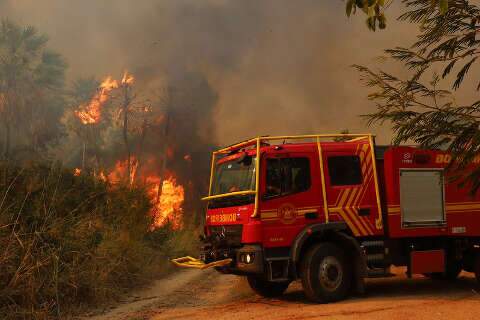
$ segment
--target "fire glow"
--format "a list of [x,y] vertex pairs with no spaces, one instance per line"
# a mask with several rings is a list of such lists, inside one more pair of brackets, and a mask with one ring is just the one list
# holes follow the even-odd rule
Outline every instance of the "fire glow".
[[[75,115],[79,118],[82,123],[86,125],[89,124],[94,124],[98,123],[101,119],[101,110],[104,104],[108,101],[110,94],[111,90],[118,88],[118,82],[109,76],[102,82],[98,89],[98,91],[87,105],[83,105],[78,108],[79,109],[74,111]],[[133,77],[131,77],[131,81],[133,81]]]
[[[144,186],[152,206],[150,213],[153,219],[151,227],[152,230],[159,228],[168,224],[172,229],[177,230],[182,228],[183,224],[184,187],[178,183],[173,173],[169,172],[164,168],[159,171],[159,166],[155,157],[149,157],[141,160],[132,154],[129,158],[116,161],[115,166],[110,170],[105,170],[94,171],[93,174],[96,178],[103,181],[112,187],[122,183],[130,186],[137,185]],[[129,89],[133,84],[135,80],[133,75],[125,71],[121,80],[118,81],[109,76],[102,82],[97,91],[88,104],[82,105],[74,112],[76,116],[82,124],[87,125],[97,124],[102,119],[102,109],[106,102],[113,96],[112,91],[115,89]],[[174,155],[174,150],[172,146],[166,146],[164,152],[164,163],[168,159],[173,159]],[[160,115],[154,119],[157,124],[162,123],[165,115]],[[152,112],[150,106],[144,106],[140,109],[146,113]],[[81,175],[82,171],[80,168],[76,168],[73,172],[75,176]],[[190,155],[184,155],[184,161],[191,161]]]
[[130,157],[130,176],[128,177],[128,160],[121,161],[117,161],[114,169],[108,175],[108,181],[115,183],[119,183],[124,179],[128,179],[128,182],[131,186],[135,182],[136,172],[137,174],[138,162],[135,157]]
[[134,79],[133,75],[129,74],[128,71],[125,71],[123,77],[121,81],[122,85],[132,85],[134,81]]
[[151,213],[154,219],[152,229],[155,229],[163,226],[167,223],[171,225],[172,229],[177,230],[182,228],[183,224],[182,220],[183,216],[184,188],[178,184],[175,178],[171,176],[163,180],[162,180],[157,176],[150,176],[146,178],[147,186],[147,191],[153,206]]
[[[150,213],[153,218],[152,230],[156,229],[168,224],[175,230],[181,229],[183,225],[184,186],[178,184],[176,178],[171,174],[167,174],[167,177],[163,179],[159,176],[155,174],[143,174],[138,171],[138,161],[135,157],[131,157],[131,170],[130,177],[127,178],[128,165],[127,160],[117,162],[114,169],[107,175],[107,181],[113,184],[118,184],[123,180],[128,181],[131,186],[135,181],[139,181],[145,184],[147,193],[152,206]],[[146,161],[147,166],[152,162]]]

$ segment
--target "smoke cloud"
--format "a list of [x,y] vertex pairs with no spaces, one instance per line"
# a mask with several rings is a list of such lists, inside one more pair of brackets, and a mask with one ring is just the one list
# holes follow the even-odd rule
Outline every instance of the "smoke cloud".
[[[378,134],[380,142],[388,142],[390,137],[388,128],[368,128],[359,115],[373,111],[374,107],[365,98],[367,92],[360,84],[357,73],[349,67],[354,63],[371,65],[384,48],[410,44],[416,28],[394,20],[400,8],[392,6],[387,13],[390,19],[387,31],[372,33],[365,27],[363,14],[349,19],[344,16],[344,1],[284,0],[176,0],[166,1],[144,0],[140,1],[122,0],[99,1],[91,0],[25,0],[21,1],[3,0],[0,4],[0,16],[9,18],[19,23],[33,25],[50,37],[50,45],[65,57],[69,65],[69,79],[93,75],[100,77],[109,74],[117,75],[125,69],[130,70],[145,87],[155,87],[165,82],[177,88],[181,96],[197,93],[189,101],[191,112],[204,116],[192,126],[200,136],[222,145],[229,144],[255,135],[293,134],[323,132],[339,132],[345,128],[353,132],[373,131]],[[188,82],[199,83],[207,90],[208,103],[203,102],[198,88],[182,85],[182,79],[191,79],[193,73],[198,80]]]

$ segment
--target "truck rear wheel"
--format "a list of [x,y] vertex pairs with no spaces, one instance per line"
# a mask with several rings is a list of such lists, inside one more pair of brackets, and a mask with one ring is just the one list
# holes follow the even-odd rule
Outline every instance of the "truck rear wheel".
[[302,272],[301,276],[303,288],[308,299],[315,302],[324,303],[332,302],[344,299],[347,295],[351,285],[352,270],[347,258],[343,250],[332,243],[322,243],[315,245],[309,249],[302,262]]
[[462,264],[459,262],[455,260],[451,260],[447,261],[445,273],[438,272],[425,274],[423,275],[434,280],[447,280],[452,281],[456,279],[462,270]]
[[480,286],[480,254],[477,254],[476,259],[475,257],[474,268],[474,272],[478,283]]
[[248,283],[253,291],[258,294],[264,297],[276,297],[282,295],[288,287],[291,281],[287,281],[275,282],[269,281],[257,276],[247,276]]

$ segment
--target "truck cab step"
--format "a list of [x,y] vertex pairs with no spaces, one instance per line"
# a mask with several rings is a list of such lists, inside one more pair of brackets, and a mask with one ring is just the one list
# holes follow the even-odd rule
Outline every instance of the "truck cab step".
[[394,277],[395,275],[390,272],[390,268],[388,267],[386,268],[381,268],[367,269],[367,277],[370,278],[379,278],[390,277]]

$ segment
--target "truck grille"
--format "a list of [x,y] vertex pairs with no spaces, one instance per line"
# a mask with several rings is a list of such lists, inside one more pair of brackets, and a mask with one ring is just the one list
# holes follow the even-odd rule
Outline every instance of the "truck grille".
[[243,225],[225,225],[223,226],[210,226],[209,229],[212,234],[219,234],[219,235],[223,233],[225,234],[225,239],[229,245],[239,245],[241,244]]

